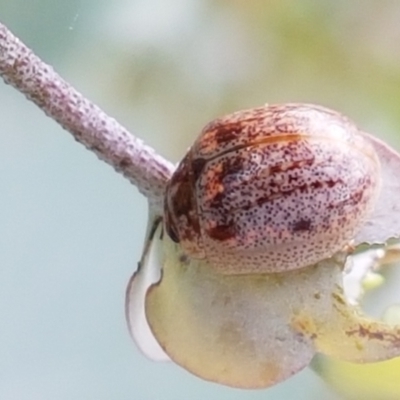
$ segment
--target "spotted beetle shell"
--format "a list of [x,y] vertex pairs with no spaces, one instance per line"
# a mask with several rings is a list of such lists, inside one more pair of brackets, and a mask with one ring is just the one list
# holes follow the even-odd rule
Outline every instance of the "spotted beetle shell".
[[304,104],[265,105],[266,106],[237,112],[213,121],[206,126],[181,162],[167,185],[165,201],[165,230],[175,242],[179,242],[189,257],[205,259],[221,273],[234,274],[279,272],[301,268],[332,256],[350,243],[372,209],[380,188],[380,163],[372,146],[351,121],[334,111],[321,107]]

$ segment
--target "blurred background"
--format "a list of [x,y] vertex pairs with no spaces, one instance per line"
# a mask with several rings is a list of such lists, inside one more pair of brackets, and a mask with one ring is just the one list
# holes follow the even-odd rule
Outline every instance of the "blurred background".
[[[268,102],[311,102],[337,109],[357,122],[359,126],[400,148],[400,44],[400,1],[255,0],[248,2],[233,0],[68,0],[0,0],[0,20],[76,88],[170,160],[178,161],[199,131],[208,121],[222,114]],[[126,285],[140,256],[146,221],[146,202],[128,182],[86,150],[15,90],[0,83],[0,400],[72,399],[141,399],[145,400],[258,399],[334,400],[339,398],[308,368],[286,382],[267,390],[245,391],[222,387],[196,378],[172,363],[153,363],[140,354],[129,337],[124,318],[124,294]]]

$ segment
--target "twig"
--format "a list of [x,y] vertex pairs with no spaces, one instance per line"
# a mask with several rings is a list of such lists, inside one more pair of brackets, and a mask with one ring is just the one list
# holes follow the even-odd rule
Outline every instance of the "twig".
[[15,87],[38,106],[50,117],[71,133],[77,141],[83,144],[86,148],[95,152],[100,159],[106,162],[132,182],[149,200],[153,204],[160,208],[165,185],[174,168],[172,164],[163,158],[139,139],[132,135],[114,119],[108,116],[98,107],[85,98],[58,75],[52,68],[41,60],[0,22],[0,74],[5,82]]

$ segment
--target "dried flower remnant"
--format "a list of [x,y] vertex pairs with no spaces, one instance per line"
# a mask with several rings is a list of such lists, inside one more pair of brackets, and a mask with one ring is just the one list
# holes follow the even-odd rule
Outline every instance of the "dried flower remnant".
[[[333,389],[346,399],[387,400],[392,400],[400,398],[400,384],[398,378],[398,374],[400,366],[400,357],[379,362],[359,364],[344,361],[335,357],[330,357],[319,353],[313,360],[311,364],[312,369]],[[374,304],[377,300],[382,308],[386,304],[392,304],[382,312],[381,319],[386,323],[393,326],[400,326],[400,305],[396,303],[400,301],[399,295],[392,297],[384,285],[385,279],[384,275],[388,265],[396,263],[390,269],[388,279],[398,281],[397,267],[400,261],[399,243],[384,247],[371,249],[353,256],[353,269],[362,271],[356,278],[354,274],[347,286],[352,289],[349,293],[351,297],[358,290],[353,290],[356,286],[366,288],[359,294],[363,294],[373,289],[382,288],[379,292],[374,293]],[[368,269],[374,271],[364,275],[361,274]],[[349,278],[350,273],[344,276],[344,282]],[[360,296],[356,301],[362,301],[364,297]],[[359,277],[361,281],[356,282]]]
[[[148,245],[139,270],[135,273],[127,290],[126,313],[131,333],[146,354],[160,359],[160,352],[191,372],[204,379],[235,387],[248,388],[268,387],[284,380],[308,365],[317,352],[355,363],[377,362],[400,355],[400,327],[374,320],[362,314],[355,298],[347,298],[343,283],[343,271],[349,272],[351,246],[334,247],[323,258],[307,266],[300,262],[299,268],[280,268],[277,261],[275,270],[257,271],[251,268],[246,275],[231,268],[232,258],[227,257],[226,272],[214,267],[215,257],[208,257],[207,246],[197,239],[205,225],[196,221],[196,212],[204,206],[196,193],[187,190],[180,193],[180,200],[185,206],[174,210],[183,212],[172,216],[167,211],[163,225],[150,219],[149,224],[155,227],[147,239]],[[363,132],[357,132],[356,141],[365,148],[372,165],[377,165],[378,176],[370,178],[378,182],[379,190],[365,196],[367,211],[361,215],[356,226],[351,228],[352,236],[346,236],[347,243],[356,246],[362,243],[381,244],[393,237],[400,237],[400,223],[396,198],[400,191],[400,180],[395,178],[400,167],[400,156],[384,143]],[[176,215],[184,216],[187,222],[195,221],[194,229],[186,237],[184,246],[179,239],[186,230],[176,231]],[[141,329],[145,324],[160,346],[154,351],[140,338]],[[339,116],[329,110],[307,105],[290,105],[301,110],[311,109],[317,119],[321,112]],[[194,178],[205,171],[204,163],[197,163],[187,178],[189,187]],[[227,169],[236,173],[237,179],[249,177],[240,169],[244,166],[236,162]],[[307,227],[304,221],[298,228],[289,232],[293,241]],[[210,140],[204,151],[217,151],[221,144]],[[140,301],[142,322],[138,325],[138,292],[144,295]],[[227,131],[223,135],[230,138],[240,136],[240,130]],[[184,161],[175,174],[188,174]],[[209,188],[214,191],[210,199],[218,198],[219,185]],[[145,283],[143,276],[153,270],[153,280]],[[207,174],[220,173],[224,168],[216,166]],[[180,192],[172,177],[171,187]],[[251,154],[252,148],[245,148]]]

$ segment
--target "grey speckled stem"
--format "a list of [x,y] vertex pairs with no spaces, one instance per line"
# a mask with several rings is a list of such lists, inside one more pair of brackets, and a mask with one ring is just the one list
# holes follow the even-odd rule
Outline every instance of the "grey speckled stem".
[[6,83],[12,85],[43,110],[48,116],[52,118],[73,135],[76,140],[81,143],[88,149],[96,153],[99,158],[109,164],[128,179],[149,199],[150,203],[160,209],[164,188],[174,169],[173,165],[132,135],[114,119],[108,116],[98,107],[85,98],[65,81],[48,65],[42,61],[0,22],[0,74]]

